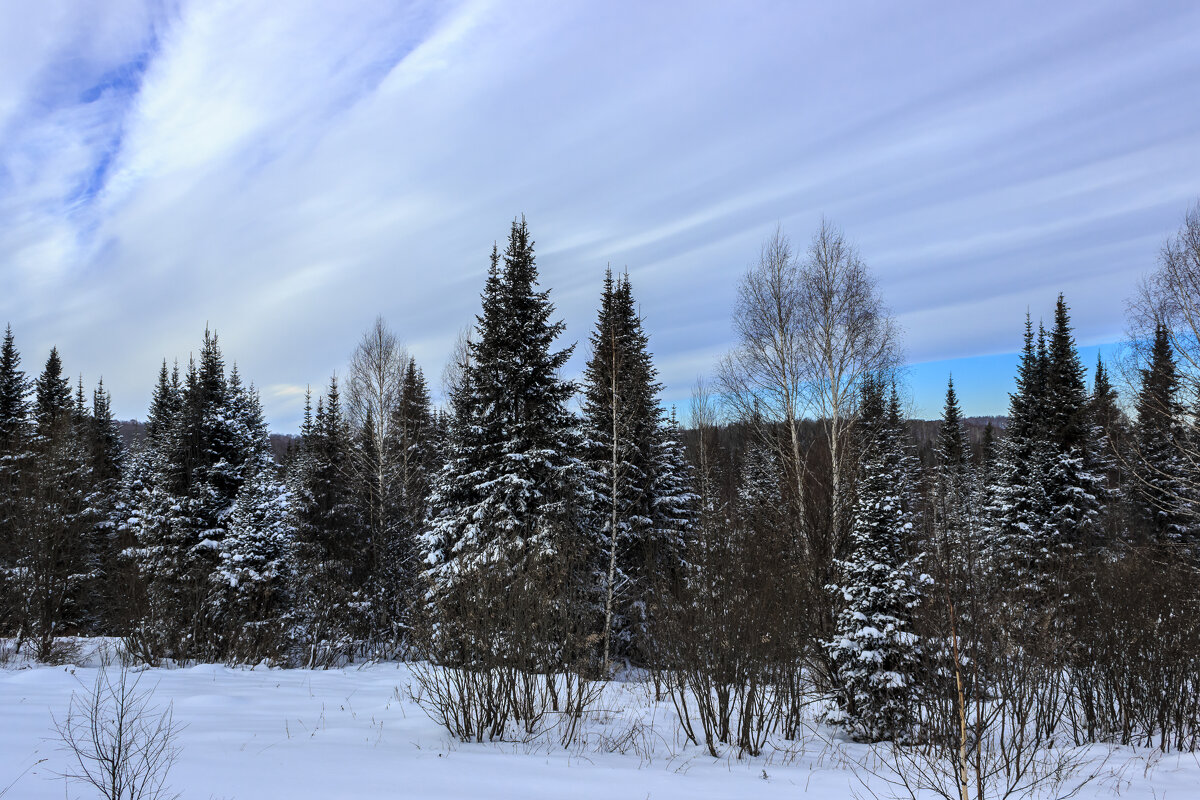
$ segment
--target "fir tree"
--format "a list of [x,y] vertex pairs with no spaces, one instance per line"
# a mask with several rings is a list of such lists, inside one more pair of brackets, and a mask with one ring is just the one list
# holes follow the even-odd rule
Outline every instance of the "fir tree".
[[357,592],[366,582],[363,568],[364,524],[356,498],[350,468],[353,447],[349,425],[343,414],[337,380],[333,377],[326,396],[318,400],[315,416],[307,400],[302,440],[289,477],[293,498],[291,506],[295,537],[295,573],[293,593],[301,647],[299,662],[310,668],[335,664],[341,659],[353,657],[354,636],[363,612]]
[[21,360],[10,324],[6,331],[0,353],[0,635],[10,635],[15,632],[14,610],[19,605],[13,580],[19,547],[22,504],[21,495],[28,487],[27,472],[29,468],[31,428],[29,398],[31,387],[19,364]]
[[[566,404],[575,388],[558,376],[572,349],[552,350],[564,324],[550,321],[554,310],[546,291],[538,289],[533,244],[524,219],[514,221],[501,268],[499,255],[494,248],[478,321],[478,335],[470,344],[471,363],[453,400],[455,412],[447,463],[439,474],[433,493],[433,520],[422,540],[427,557],[430,601],[443,658],[462,660],[488,654],[493,658],[519,659],[524,667],[548,669],[573,659],[585,628],[586,603],[594,603],[594,579],[585,568],[595,563],[593,534],[587,520],[594,501],[585,491],[585,468],[576,455],[579,439]],[[485,629],[465,622],[486,617],[495,621]],[[462,635],[449,636],[455,625]],[[486,634],[493,644],[479,640]]]
[[79,602],[87,571],[86,532],[94,522],[86,497],[90,479],[84,442],[80,438],[69,381],[64,375],[57,350],[53,348],[35,385],[33,456],[28,474],[28,490],[22,493],[23,504],[20,523],[18,569],[23,633],[36,641],[38,659],[47,660],[51,655],[55,637],[77,626],[81,617]]
[[645,613],[652,584],[664,570],[678,572],[682,555],[678,539],[681,533],[679,520],[665,518],[659,493],[673,477],[662,472],[677,468],[678,456],[665,451],[672,436],[658,402],[661,389],[627,275],[614,280],[610,270],[606,274],[598,319],[591,337],[591,354],[585,369],[582,407],[584,419],[585,457],[594,478],[596,519],[602,521],[599,563],[595,570],[601,577],[605,595],[604,662],[608,663],[610,654],[644,657],[648,650]]
[[883,384],[872,380],[864,387],[861,408],[862,454],[849,557],[841,564],[842,584],[836,588],[845,604],[838,617],[835,638],[828,644],[841,682],[841,714],[837,717],[856,737],[868,741],[908,736],[911,729],[909,697],[914,690],[920,644],[912,630],[911,614],[919,601],[919,582],[907,553],[914,522],[911,492],[911,458],[906,452],[905,433],[894,386],[890,400],[885,401]]
[[1095,444],[1092,439],[1093,427],[1089,414],[1090,408],[1084,382],[1084,369],[1079,359],[1071,329],[1067,306],[1061,293],[1057,299],[1054,328],[1051,335],[1045,363],[1045,400],[1043,425],[1051,456],[1047,479],[1047,497],[1049,504],[1049,516],[1043,552],[1053,553],[1071,549],[1093,538],[1100,524],[1102,484],[1092,469],[1095,465]]
[[1035,340],[1030,318],[1027,314],[1023,350],[1019,361],[1016,391],[1010,395],[1010,408],[1004,436],[998,452],[993,506],[987,510],[995,530],[990,538],[993,567],[1012,582],[1030,583],[1029,574],[1042,541],[1051,510],[1045,487],[1050,466],[1050,451],[1044,434],[1045,404],[1045,339],[1042,331]]
[[1180,446],[1183,435],[1184,409],[1179,400],[1179,373],[1170,342],[1170,332],[1160,323],[1156,328],[1147,366],[1141,370],[1141,383],[1136,406],[1137,416],[1136,435],[1137,457],[1135,500],[1153,538],[1165,542],[1180,542],[1188,533],[1185,472]]

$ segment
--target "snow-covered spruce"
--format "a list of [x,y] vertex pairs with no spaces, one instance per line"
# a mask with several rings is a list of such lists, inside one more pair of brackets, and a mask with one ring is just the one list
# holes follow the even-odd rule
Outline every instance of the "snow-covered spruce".
[[690,522],[688,479],[674,420],[667,418],[658,401],[661,389],[627,275],[614,277],[607,271],[597,321],[590,340],[591,354],[585,369],[582,400],[584,457],[590,470],[596,502],[595,519],[600,526],[599,562],[594,569],[600,575],[604,609],[602,661],[607,664],[615,657],[631,658],[644,664],[652,653],[647,615],[655,604],[652,594],[662,583],[682,574],[685,535]]
[[914,521],[912,468],[896,389],[886,401],[882,382],[872,380],[862,390],[861,421],[862,453],[849,556],[841,563],[842,583],[833,588],[845,603],[837,618],[835,636],[828,644],[840,686],[839,711],[831,717],[845,726],[855,737],[867,741],[906,737],[911,730],[911,693],[915,692],[920,643],[912,630],[911,613],[920,600],[919,579],[907,554]]
[[518,663],[531,668],[548,669],[583,658],[599,630],[601,605],[599,576],[595,572],[599,547],[590,469],[579,457],[581,436],[566,404],[575,388],[557,375],[572,351],[551,349],[564,324],[549,321],[554,310],[546,291],[538,289],[533,244],[524,219],[514,221],[503,258],[494,247],[478,320],[461,384],[453,396],[454,417],[446,447],[446,463],[436,478],[431,501],[434,516],[424,536],[433,652],[439,659],[464,663]]

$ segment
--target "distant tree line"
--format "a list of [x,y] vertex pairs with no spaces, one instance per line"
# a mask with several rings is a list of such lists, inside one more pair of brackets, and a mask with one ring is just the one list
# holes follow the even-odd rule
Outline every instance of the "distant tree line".
[[475,324],[460,340],[446,374],[447,404],[435,409],[424,373],[380,318],[362,337],[346,375],[306,401],[302,430],[281,458],[274,457],[258,394],[225,360],[212,331],[187,365],[162,363],[141,440],[123,442],[104,386],[72,388],[55,349],[34,381],[26,379],[10,328],[0,357],[0,631],[50,661],[63,634],[113,634],[146,663],[213,661],[323,667],[363,658],[416,659],[431,713],[462,738],[500,737],[535,727],[550,709],[581,716],[595,682],[630,664],[647,670],[659,698],[674,704],[686,739],[755,755],[770,737],[797,737],[814,695],[828,701],[827,718],[861,740],[936,743],[955,775],[1002,775],[1059,737],[1194,749],[1200,725],[1200,208],[1192,211],[1129,306],[1129,342],[1114,363],[1097,362],[1089,387],[1062,295],[1048,327],[1026,317],[1016,388],[1002,425],[967,426],[951,379],[940,423],[913,423],[904,414],[899,333],[864,261],[836,228],[824,222],[801,254],[779,230],[738,284],[734,348],[694,392],[685,427],[664,409],[650,345],[627,275],[606,274],[581,382],[560,375],[573,349],[555,345],[565,329],[539,281],[532,238],[523,218],[514,221],[504,250],[494,246]]

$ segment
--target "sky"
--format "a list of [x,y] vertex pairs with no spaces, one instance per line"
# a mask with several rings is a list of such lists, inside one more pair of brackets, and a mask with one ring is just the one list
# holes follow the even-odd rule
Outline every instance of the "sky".
[[1049,321],[1057,293],[1065,292],[1086,360],[1123,338],[1123,306],[1200,193],[1200,3],[1137,3],[461,2],[179,2],[0,0],[0,324],[11,323],[28,372],[37,373],[52,345],[89,387],[102,375],[119,418],[143,418],[160,362],[198,351],[206,325],[218,332],[226,358],[259,387],[273,430],[296,430],[306,387],[344,369],[360,333],[382,314],[436,385],[456,334],[475,319],[491,246],[523,212],[534,236],[542,278],[577,349],[568,371],[580,371],[606,265],[629,272],[670,404],[685,405],[692,386],[732,344],[730,318],[736,283],[778,225],[802,248],[825,216],[856,245],[903,330],[915,415],[935,418],[951,371],[968,415],[1004,413],[1026,312]]

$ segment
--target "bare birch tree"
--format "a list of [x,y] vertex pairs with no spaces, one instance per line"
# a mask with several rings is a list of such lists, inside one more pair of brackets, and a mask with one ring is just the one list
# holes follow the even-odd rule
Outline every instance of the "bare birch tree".
[[794,485],[797,516],[806,517],[805,501],[808,458],[800,424],[806,417],[820,423],[828,458],[827,475],[831,499],[827,526],[806,525],[805,551],[808,558],[831,559],[844,533],[849,497],[844,485],[851,469],[849,439],[856,417],[856,401],[864,379],[893,371],[900,359],[898,330],[865,263],[838,228],[823,219],[803,260],[794,253],[786,235],[780,228],[764,243],[758,262],[746,272],[739,287],[733,320],[738,346],[719,364],[718,375],[723,395],[738,418],[759,419],[766,428],[783,428],[783,438],[764,431],[764,441],[779,441],[779,455]]
[[610,476],[610,514],[608,552],[608,562],[606,570],[606,584],[603,641],[603,667],[605,676],[612,674],[611,655],[611,644],[616,580],[619,533],[620,492],[623,475],[623,463],[620,458],[621,425],[622,417],[621,398],[618,389],[618,374],[622,366],[617,341],[615,322],[610,320],[611,325],[608,332],[610,339],[609,387],[611,407],[611,458],[609,466]]
[[865,380],[892,372],[900,362],[899,330],[883,302],[874,278],[854,247],[847,243],[841,231],[824,219],[809,248],[808,258],[800,267],[798,311],[800,356],[810,414],[824,426],[830,464],[831,506],[830,542],[825,543],[830,558],[838,551],[845,528],[849,497],[843,486],[852,471],[850,437],[857,415],[857,400]]
[[349,368],[346,397],[347,415],[358,442],[351,461],[353,476],[361,498],[369,533],[369,561],[372,574],[378,576],[388,573],[393,565],[385,564],[389,554],[397,551],[394,546],[401,520],[399,502],[400,486],[396,479],[401,456],[393,429],[396,409],[402,398],[405,371],[410,359],[409,354],[380,316],[374,322],[364,333],[352,356]]
[[405,369],[410,357],[397,337],[388,327],[382,317],[377,317],[369,329],[365,331],[351,359],[346,393],[348,418],[357,430],[364,431],[368,429],[373,447],[379,455],[380,465],[370,467],[371,480],[377,487],[382,486],[384,479],[382,466],[389,441],[392,412],[400,400]]
[[780,463],[787,466],[795,488],[796,511],[801,518],[804,513],[805,456],[800,424],[809,403],[805,378],[801,320],[801,267],[782,228],[778,228],[762,246],[758,263],[748,269],[739,285],[732,322],[738,346],[718,364],[718,384],[736,418],[756,421],[765,427],[782,426],[786,435],[780,439],[766,430],[758,432],[763,440],[779,442]]
[[441,382],[443,405],[449,405],[452,397],[463,385],[470,362],[470,349],[472,329],[469,325],[459,330],[452,345],[450,354],[442,372]]

